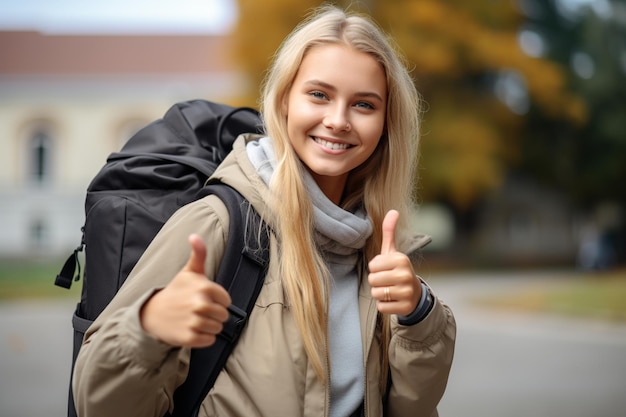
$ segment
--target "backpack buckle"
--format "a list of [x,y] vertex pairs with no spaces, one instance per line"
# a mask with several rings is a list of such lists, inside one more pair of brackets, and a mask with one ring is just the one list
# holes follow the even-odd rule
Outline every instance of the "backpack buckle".
[[232,303],[228,308],[229,313],[229,317],[227,321],[223,324],[223,328],[222,332],[218,335],[226,340],[230,343],[234,343],[239,335],[240,331],[245,325],[247,321],[248,314]]

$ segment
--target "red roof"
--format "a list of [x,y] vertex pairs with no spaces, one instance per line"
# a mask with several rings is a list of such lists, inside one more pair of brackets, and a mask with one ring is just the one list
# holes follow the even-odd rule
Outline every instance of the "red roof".
[[228,52],[229,36],[192,35],[47,35],[36,32],[16,32],[0,31],[0,75],[66,75],[77,74],[86,75],[119,74],[127,75],[152,74],[206,73],[227,71],[232,68],[231,58]]

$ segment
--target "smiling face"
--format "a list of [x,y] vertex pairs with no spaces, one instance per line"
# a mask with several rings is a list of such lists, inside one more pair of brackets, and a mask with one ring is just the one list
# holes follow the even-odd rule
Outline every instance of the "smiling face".
[[345,45],[329,44],[314,47],[305,55],[284,103],[284,110],[286,114],[288,135],[295,152],[308,169],[323,192],[335,203],[339,203],[349,173],[368,159],[376,149],[384,130],[386,114],[387,91],[385,74],[379,63],[371,56]]

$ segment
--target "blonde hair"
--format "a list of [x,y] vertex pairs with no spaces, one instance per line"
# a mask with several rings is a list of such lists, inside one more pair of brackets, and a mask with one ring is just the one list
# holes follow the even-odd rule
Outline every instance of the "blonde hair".
[[[421,101],[408,72],[392,43],[369,18],[345,12],[334,6],[324,6],[317,9],[286,38],[277,52],[264,82],[261,107],[267,135],[272,138],[278,163],[271,187],[274,198],[273,209],[281,246],[280,269],[289,302],[304,343],[307,354],[319,378],[324,380],[328,300],[328,272],[324,261],[317,250],[314,238],[313,207],[303,181],[303,165],[291,146],[287,131],[287,121],[283,106],[304,56],[312,47],[328,44],[344,44],[373,57],[383,67],[386,77],[388,94],[385,130],[376,150],[368,160],[350,173],[341,206],[345,209],[350,210],[362,205],[374,223],[374,232],[364,248],[365,259],[370,259],[380,252],[382,237],[382,221],[388,210],[395,209],[401,213],[396,244],[401,246],[413,206],[413,197],[418,151],[420,108]],[[383,364],[386,370],[389,318],[385,317],[383,335]]]

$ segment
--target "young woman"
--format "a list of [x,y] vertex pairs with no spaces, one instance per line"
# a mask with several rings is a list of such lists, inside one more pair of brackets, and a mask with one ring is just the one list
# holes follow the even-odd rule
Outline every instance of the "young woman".
[[[266,136],[242,136],[214,176],[240,190],[271,226],[269,271],[247,326],[202,407],[201,416],[382,416],[431,416],[437,416],[436,407],[444,392],[453,356],[456,332],[452,313],[416,274],[409,256],[429,241],[409,229],[419,132],[419,99],[407,70],[382,32],[367,18],[347,14],[334,7],[324,7],[296,28],[279,49],[264,86],[262,105]],[[187,376],[190,348],[211,346],[228,316],[229,294],[213,280],[222,257],[228,226],[228,212],[218,198],[210,196],[179,209],[154,240],[115,299],[88,331],[74,373],[74,393],[79,416],[161,416],[173,407],[172,394]]]

